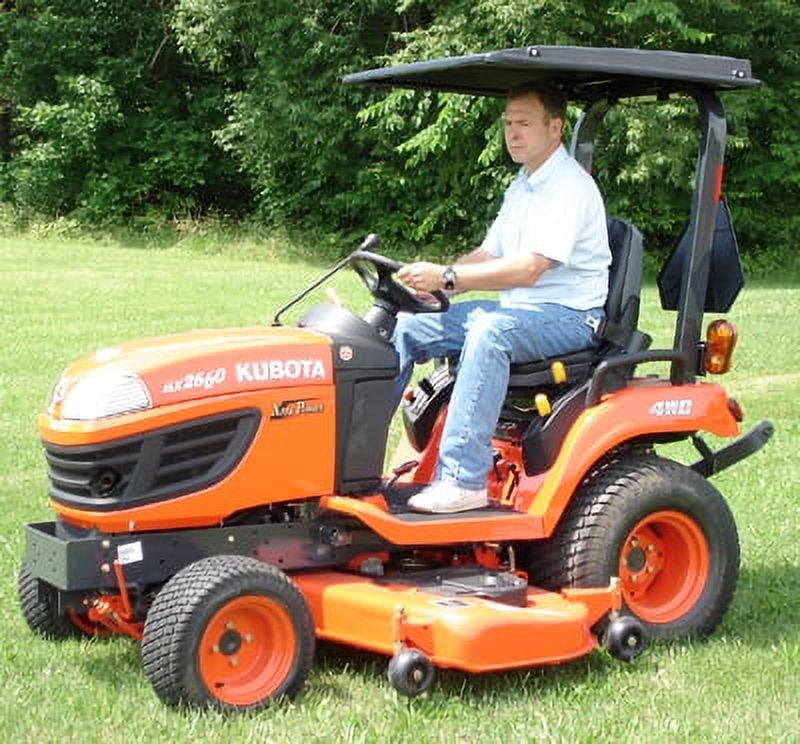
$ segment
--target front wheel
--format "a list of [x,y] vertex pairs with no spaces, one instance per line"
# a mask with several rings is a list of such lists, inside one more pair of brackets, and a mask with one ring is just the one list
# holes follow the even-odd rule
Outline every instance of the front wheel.
[[611,463],[588,478],[575,495],[552,539],[533,547],[530,574],[535,583],[551,588],[604,586],[614,576],[619,576],[626,612],[641,621],[648,637],[675,638],[710,635],[721,621],[733,597],[739,571],[739,543],[735,523],[725,500],[707,480],[684,465],[649,454],[629,454]]
[[28,625],[33,632],[50,640],[61,640],[99,635],[99,630],[83,616],[73,612],[63,615],[58,613],[53,589],[49,588],[31,573],[24,563],[20,566],[18,577],[18,597],[20,609]]
[[279,697],[293,697],[302,687],[312,663],[315,639],[312,619],[304,598],[284,573],[255,559],[241,556],[215,556],[191,564],[173,577],[158,594],[148,613],[143,632],[142,651],[144,669],[159,697],[169,704],[186,703],[198,706],[212,706],[225,710],[259,709]]

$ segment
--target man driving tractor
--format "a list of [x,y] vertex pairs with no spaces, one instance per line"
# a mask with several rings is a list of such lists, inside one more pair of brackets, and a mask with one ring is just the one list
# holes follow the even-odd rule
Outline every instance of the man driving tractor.
[[528,85],[510,91],[503,116],[505,145],[513,161],[521,165],[518,175],[506,191],[502,207],[481,246],[449,267],[427,262],[408,263],[398,273],[399,278],[416,292],[500,290],[499,300],[476,300],[452,304],[447,312],[436,314],[400,314],[393,341],[400,357],[397,400],[409,381],[414,364],[434,358],[458,356],[458,372],[443,433],[436,481],[407,502],[416,511],[443,513],[477,509],[487,505],[486,477],[492,462],[491,441],[507,389],[510,365],[585,349],[595,345],[608,289],[609,252],[605,210],[600,192],[590,175],[567,153],[561,141],[567,101],[559,91],[542,86]]

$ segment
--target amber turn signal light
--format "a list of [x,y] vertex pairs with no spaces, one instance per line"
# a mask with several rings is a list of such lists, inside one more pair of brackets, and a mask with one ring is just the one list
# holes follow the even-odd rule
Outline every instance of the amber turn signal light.
[[705,369],[709,374],[722,374],[729,371],[737,338],[735,326],[729,321],[719,318],[708,325],[706,338]]

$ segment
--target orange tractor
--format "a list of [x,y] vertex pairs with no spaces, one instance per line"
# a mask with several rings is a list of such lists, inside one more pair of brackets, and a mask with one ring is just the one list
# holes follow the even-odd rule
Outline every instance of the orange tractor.
[[[545,79],[585,107],[572,136],[571,155],[590,170],[594,136],[606,112],[621,99],[688,95],[697,102],[701,123],[695,187],[687,228],[658,278],[663,307],[677,312],[673,348],[650,349],[651,338],[637,327],[643,239],[635,228],[622,220],[608,221],[613,259],[602,344],[596,349],[512,368],[508,399],[497,429],[487,509],[433,516],[409,511],[406,500],[431,479],[455,370],[444,362],[404,397],[403,413],[408,439],[419,455],[388,477],[382,475],[398,360],[390,340],[397,313],[442,310],[423,303],[393,278],[399,264],[375,253],[373,237],[292,301],[292,305],[345,265],[356,269],[375,301],[363,318],[335,304],[314,304],[295,327],[273,326],[191,333],[110,347],[67,367],[39,423],[50,477],[50,501],[56,520],[26,525],[26,549],[19,576],[20,607],[31,629],[47,637],[124,634],[141,641],[144,670],[163,701],[249,710],[300,691],[311,666],[317,637],[391,656],[388,679],[399,692],[413,696],[429,688],[437,666],[475,673],[563,662],[603,647],[623,661],[637,657],[649,637],[701,636],[713,632],[733,598],[739,565],[738,534],[729,507],[706,478],[761,448],[773,431],[767,421],[714,452],[700,436],[738,437],[742,407],[704,376],[727,371],[737,335],[728,321],[714,321],[701,339],[703,313],[728,311],[743,284],[729,211],[720,196],[726,123],[717,92],[757,86],[746,60],[665,52],[561,47],[529,47],[373,70],[350,76],[344,82],[417,88],[502,97],[513,85]],[[661,444],[684,439],[694,442],[700,458],[688,466],[655,454]],[[658,362],[668,374],[636,375],[639,364]]]

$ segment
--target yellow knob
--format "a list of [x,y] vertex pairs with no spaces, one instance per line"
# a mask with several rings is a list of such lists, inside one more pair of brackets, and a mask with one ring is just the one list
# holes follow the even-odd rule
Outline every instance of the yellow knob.
[[567,378],[566,370],[564,364],[560,361],[556,361],[551,364],[551,374],[554,384],[561,384],[565,382]]
[[534,399],[534,404],[540,416],[544,417],[550,414],[551,410],[550,402],[547,396],[543,393],[538,393]]

